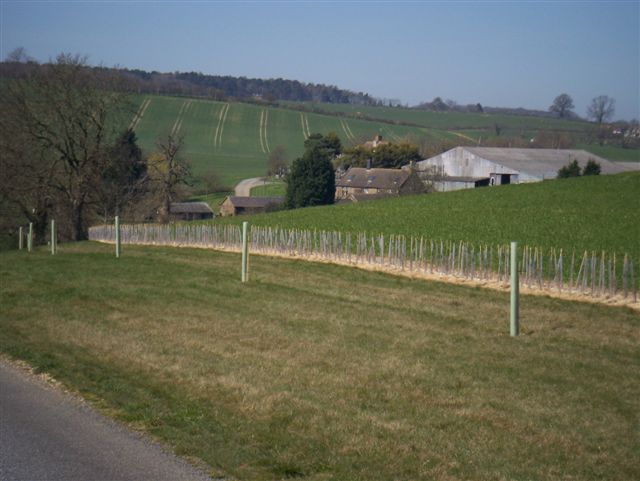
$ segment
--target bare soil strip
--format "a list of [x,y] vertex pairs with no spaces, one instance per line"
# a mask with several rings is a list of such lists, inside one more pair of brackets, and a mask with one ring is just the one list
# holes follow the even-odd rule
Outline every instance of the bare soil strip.
[[260,126],[258,130],[260,135],[260,151],[261,149],[263,154],[266,154],[267,152],[264,148],[264,142],[262,139],[262,123],[264,120],[264,109],[260,111]]
[[352,140],[353,138],[352,134],[350,134],[350,132],[347,126],[345,125],[346,123],[344,120],[340,119],[341,126],[347,137],[347,140]]
[[266,148],[267,153],[270,153],[270,148],[268,143],[267,128],[268,118],[268,114],[269,110],[265,109],[264,124],[263,128],[264,134],[264,141]]
[[134,116],[129,126],[129,130],[135,130],[135,129],[144,115],[144,112],[145,114],[147,108],[151,102],[151,98],[146,98],[140,106],[138,110]]
[[306,128],[306,135],[308,139],[311,135],[308,121],[308,117],[305,113],[304,117]]
[[182,117],[184,113],[187,109],[191,102],[192,101],[185,101],[181,106],[177,117],[172,128],[171,133],[172,135],[176,135],[178,133],[182,123]]
[[262,109],[260,112],[260,147],[262,150],[262,154],[266,154],[270,152],[269,148],[269,144],[267,142],[267,117],[268,113],[266,109]]
[[222,139],[223,131],[227,116],[229,109],[229,105],[227,102],[223,107],[221,114],[219,125],[219,132],[217,128],[217,139],[216,144],[219,148],[222,144]]
[[300,113],[301,124],[302,128],[303,138],[306,140],[308,137],[306,133],[304,121],[304,117],[303,113]]

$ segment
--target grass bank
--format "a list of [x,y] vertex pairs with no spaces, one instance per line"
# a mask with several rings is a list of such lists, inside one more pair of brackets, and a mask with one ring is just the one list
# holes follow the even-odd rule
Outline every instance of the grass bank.
[[124,247],[122,259],[114,259],[112,246],[82,243],[60,246],[60,254],[52,257],[45,251],[0,253],[0,350],[48,372],[117,417],[171,443],[179,454],[204,459],[216,475],[254,481],[299,477],[311,480],[593,479],[630,480],[640,476],[640,444],[637,433],[640,392],[637,373],[640,369],[640,320],[634,311],[537,297],[522,299],[522,337],[508,337],[508,294],[412,280],[335,266],[258,257],[251,258],[251,283],[238,283],[240,256],[195,249]]

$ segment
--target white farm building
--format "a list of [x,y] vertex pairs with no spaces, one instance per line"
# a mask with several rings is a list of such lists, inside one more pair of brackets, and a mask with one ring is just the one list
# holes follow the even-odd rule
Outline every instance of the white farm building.
[[556,178],[558,170],[575,160],[583,168],[591,158],[601,165],[601,174],[614,174],[640,169],[639,163],[620,163],[612,162],[583,150],[541,149],[475,147],[456,147],[439,155],[416,163],[415,168],[424,180],[428,178],[433,181],[435,190],[442,191],[456,190],[487,185],[498,185],[534,182]]

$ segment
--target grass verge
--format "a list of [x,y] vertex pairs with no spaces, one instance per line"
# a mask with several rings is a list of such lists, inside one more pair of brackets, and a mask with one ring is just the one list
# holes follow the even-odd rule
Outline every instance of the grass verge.
[[117,417],[171,443],[179,454],[204,459],[216,475],[252,480],[293,478],[385,480],[434,479],[637,479],[640,472],[640,444],[637,433],[640,392],[639,315],[630,310],[533,297],[522,298],[522,337],[508,337],[508,294],[408,279],[335,266],[260,257],[252,258],[251,283],[239,284],[239,255],[192,249],[125,247],[121,259],[114,259],[112,246],[84,243],[61,246],[60,254],[52,257],[45,251],[0,253],[1,303],[0,350],[48,372]]

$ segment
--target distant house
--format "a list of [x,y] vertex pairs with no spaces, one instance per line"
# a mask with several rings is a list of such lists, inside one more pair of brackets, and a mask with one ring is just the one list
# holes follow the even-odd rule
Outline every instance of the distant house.
[[363,200],[364,195],[389,196],[395,196],[415,194],[424,192],[424,184],[412,169],[393,169],[371,168],[371,169],[351,167],[340,177],[336,179],[336,200]]
[[235,196],[227,196],[221,204],[220,211],[220,215],[225,216],[230,216],[246,214],[252,214],[265,212],[273,208],[276,208],[282,205],[284,200],[282,197],[257,197]]
[[203,202],[183,202],[179,203],[170,203],[169,219],[172,221],[186,221],[195,220],[210,219],[214,217],[214,213],[207,203]]
[[556,178],[558,170],[576,159],[583,168],[591,158],[601,165],[601,174],[613,174],[639,169],[640,165],[632,163],[615,163],[582,150],[558,149],[497,148],[486,147],[457,147],[439,155],[416,163],[415,168],[422,179],[427,180],[431,177],[435,190],[442,191],[456,190],[487,185],[498,185],[534,182]]
[[374,150],[379,146],[381,145],[388,144],[387,140],[383,142],[382,135],[377,134],[372,141],[368,141],[361,145],[366,148],[369,149]]

